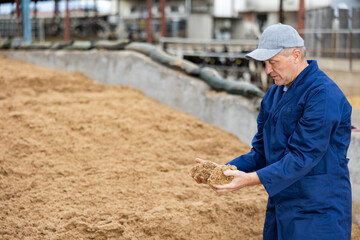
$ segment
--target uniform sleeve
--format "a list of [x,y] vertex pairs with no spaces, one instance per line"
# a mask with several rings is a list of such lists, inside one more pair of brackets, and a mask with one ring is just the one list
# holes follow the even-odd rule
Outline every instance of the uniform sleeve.
[[[308,95],[308,100],[304,107],[304,111],[302,116],[299,120],[297,125],[292,135],[290,136],[284,157],[280,160],[264,168],[257,171],[259,177],[270,197],[275,195],[291,185],[310,172],[313,167],[317,165],[324,156],[327,150],[330,141],[330,137],[332,129],[332,119],[337,119],[337,116],[331,116],[331,110],[329,110],[329,105],[328,92],[324,85],[319,89],[314,90]],[[330,103],[336,105],[335,100]]]
[[260,110],[257,120],[257,125],[258,127],[257,132],[254,137],[252,141],[252,148],[250,152],[246,154],[240,156],[227,163],[228,164],[234,165],[238,168],[236,169],[246,172],[253,172],[264,167],[265,167],[266,164],[264,151],[263,136],[264,116],[263,103],[261,103]]

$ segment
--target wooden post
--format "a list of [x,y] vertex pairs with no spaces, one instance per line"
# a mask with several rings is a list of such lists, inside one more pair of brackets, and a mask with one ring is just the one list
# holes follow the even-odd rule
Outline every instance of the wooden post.
[[38,11],[37,6],[37,2],[39,1],[35,0],[34,1],[34,17],[36,20]]
[[147,14],[148,12],[147,19],[147,27],[146,25],[147,33],[147,41],[148,43],[152,43],[152,15],[151,10],[152,6],[152,2],[151,0],[147,0]]
[[160,0],[160,4],[161,16],[161,36],[164,37],[166,36],[166,21],[165,10],[166,0]]
[[59,0],[55,0],[55,1],[54,5],[55,3],[54,12],[54,18],[58,17],[59,15]]
[[69,0],[66,0],[66,8],[65,25],[65,42],[70,42],[70,18],[69,14],[70,16],[69,9]]
[[279,21],[280,23],[284,23],[283,7],[283,0],[280,0],[279,13]]
[[304,38],[304,34],[303,32],[305,23],[304,25],[304,15],[305,9],[304,0],[300,0],[299,3],[299,8],[297,17],[298,23],[298,30],[300,34],[301,37]]
[[19,19],[20,17],[20,0],[16,0],[16,18]]
[[16,36],[19,37],[20,35],[20,0],[16,0]]

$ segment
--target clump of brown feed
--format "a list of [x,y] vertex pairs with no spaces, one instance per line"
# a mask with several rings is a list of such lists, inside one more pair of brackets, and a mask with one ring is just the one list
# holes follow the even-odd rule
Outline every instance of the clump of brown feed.
[[237,170],[236,166],[230,165],[224,165],[214,168],[210,176],[207,181],[209,185],[221,185],[230,183],[233,179],[235,177],[231,176],[225,176],[223,172],[227,170]]
[[216,164],[210,161],[205,161],[207,162],[202,162],[195,165],[190,171],[190,173],[195,180],[200,181],[203,179],[206,181],[207,181],[211,174],[214,168],[218,167],[217,166]]
[[202,162],[197,164],[191,169],[190,173],[195,180],[201,182],[204,180],[209,184],[214,185],[220,185],[229,183],[233,180],[234,176],[225,176],[223,172],[227,170],[237,170],[236,166],[230,165],[217,165],[214,163],[210,161],[205,161],[207,162]]

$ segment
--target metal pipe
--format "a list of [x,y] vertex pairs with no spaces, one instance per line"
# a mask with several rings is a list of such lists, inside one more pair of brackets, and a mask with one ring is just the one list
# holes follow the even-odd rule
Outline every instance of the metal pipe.
[[31,37],[31,27],[30,10],[29,6],[30,4],[30,0],[22,0],[22,11],[23,27],[23,31],[24,39],[26,43],[31,44],[32,40]]

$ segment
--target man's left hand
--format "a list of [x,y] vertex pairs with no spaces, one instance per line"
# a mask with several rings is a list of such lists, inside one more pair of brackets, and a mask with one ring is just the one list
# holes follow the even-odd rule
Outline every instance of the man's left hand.
[[243,172],[238,170],[226,170],[225,172],[224,170],[224,175],[229,176],[234,176],[234,179],[230,183],[222,185],[211,185],[211,186],[215,191],[219,193],[230,192],[240,189],[246,186],[250,186],[254,185],[261,184],[260,180],[256,172],[248,173]]

